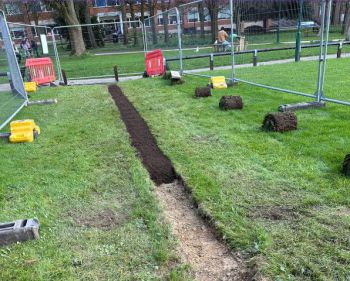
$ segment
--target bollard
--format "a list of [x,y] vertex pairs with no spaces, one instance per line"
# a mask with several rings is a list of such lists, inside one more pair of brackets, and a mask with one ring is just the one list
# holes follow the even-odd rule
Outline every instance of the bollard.
[[341,58],[342,52],[342,48],[343,42],[339,42],[337,50],[337,58]]
[[256,67],[258,62],[258,50],[255,49],[253,55],[253,66]]
[[114,71],[115,81],[118,82],[119,82],[119,80],[118,67],[116,64],[113,69]]
[[214,55],[212,54],[211,53],[209,59],[210,57],[210,70],[213,71],[214,69]]

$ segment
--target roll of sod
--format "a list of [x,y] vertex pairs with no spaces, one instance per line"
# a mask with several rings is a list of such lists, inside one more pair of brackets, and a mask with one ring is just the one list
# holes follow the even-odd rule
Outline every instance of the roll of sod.
[[196,88],[195,93],[195,97],[197,98],[206,97],[210,97],[211,95],[211,88],[207,87],[203,87],[205,88]]
[[241,97],[239,96],[223,96],[220,100],[219,104],[219,108],[222,110],[228,110],[239,109],[243,109],[243,102]]
[[262,128],[267,131],[281,132],[285,132],[298,129],[297,128],[297,117],[294,112],[280,112],[276,113],[270,113],[265,116],[263,123]]
[[350,154],[347,154],[344,160],[342,168],[342,171],[345,176],[350,177]]

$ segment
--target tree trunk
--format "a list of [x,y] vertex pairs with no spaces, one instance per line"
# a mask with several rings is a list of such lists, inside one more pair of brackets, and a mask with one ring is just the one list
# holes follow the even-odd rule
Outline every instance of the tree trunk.
[[132,1],[130,2],[129,3],[130,10],[131,16],[131,21],[134,21],[132,22],[133,32],[134,46],[137,46],[138,43],[137,36],[136,23],[134,22],[135,20],[135,14],[133,1]]
[[126,17],[126,2],[127,1],[124,0],[120,1],[120,2],[122,18],[123,29],[124,45],[127,45],[128,43],[128,27]]
[[[70,39],[72,47],[72,54],[78,56],[83,55],[86,51],[85,45],[82,33],[82,28],[79,26],[75,26],[73,27],[69,27],[70,31],[69,33],[71,37]],[[61,4],[63,6],[61,6],[65,20],[68,25],[78,25],[80,24],[78,19],[76,13],[73,0],[66,0],[65,2]]]
[[200,38],[205,38],[205,19],[204,10],[204,6],[202,2],[201,1],[198,5],[199,18],[200,22]]
[[149,6],[150,13],[150,17],[152,17],[150,20],[151,27],[152,33],[152,41],[154,45],[158,44],[158,40],[156,26],[155,20],[158,20],[154,17],[153,16],[155,15],[155,7],[154,3],[150,3],[150,8]]
[[141,5],[140,9],[141,17],[141,22],[144,23],[145,8],[145,0],[141,0]]
[[[241,10],[239,7],[236,11],[236,32],[238,36],[241,36],[242,31],[241,22]],[[233,34],[233,31],[232,32]]]
[[[86,0],[86,2],[84,6],[84,13],[85,23],[87,24],[91,24],[91,16],[90,14],[91,0]],[[92,48],[97,48],[97,45],[95,35],[92,26],[87,26],[88,35],[91,45]]]
[[163,17],[164,35],[164,42],[167,47],[169,44],[169,32],[168,28],[169,20],[168,13],[164,13],[166,10],[165,0],[161,0],[161,8],[163,13]]
[[211,28],[212,42],[215,42],[217,40],[218,30],[218,12],[216,8],[213,9],[213,10],[208,13],[210,13],[211,23]]
[[350,29],[349,31],[350,27],[350,2],[348,2],[346,7],[345,19],[344,20],[342,32],[346,35],[346,40],[350,40],[350,33],[349,35]]
[[340,23],[340,13],[342,2],[341,0],[335,0],[335,6],[333,18],[333,25],[339,25]]
[[346,18],[344,22],[344,32],[346,36],[346,40],[350,40],[350,3],[348,3],[347,6]]

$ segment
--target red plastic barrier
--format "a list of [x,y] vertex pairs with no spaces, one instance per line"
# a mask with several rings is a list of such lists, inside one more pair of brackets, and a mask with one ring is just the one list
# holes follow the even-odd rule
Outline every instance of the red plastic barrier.
[[45,84],[53,82],[56,80],[55,70],[54,69],[52,61],[50,58],[46,57],[47,58],[37,58],[27,59],[25,65],[29,72],[31,79],[31,81],[35,82],[40,85],[41,84]]
[[161,49],[157,49],[159,50],[152,51],[147,53],[146,56],[146,71],[148,76],[162,75],[164,72],[164,58]]

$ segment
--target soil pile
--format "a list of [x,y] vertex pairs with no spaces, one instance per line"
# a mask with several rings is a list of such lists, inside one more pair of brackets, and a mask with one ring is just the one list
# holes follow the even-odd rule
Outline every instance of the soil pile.
[[148,171],[152,180],[158,185],[165,183],[170,183],[177,179],[176,173],[170,161],[162,152],[159,148],[156,141],[147,124],[135,108],[129,101],[120,88],[116,85],[110,85],[108,88],[111,95],[121,114],[121,118],[124,122],[131,139],[131,143],[137,150],[145,167]]

